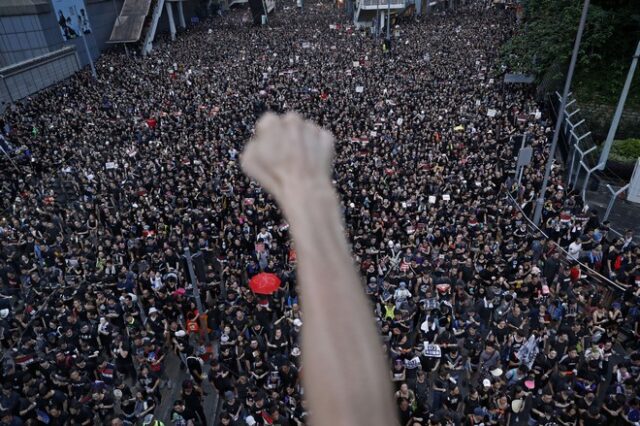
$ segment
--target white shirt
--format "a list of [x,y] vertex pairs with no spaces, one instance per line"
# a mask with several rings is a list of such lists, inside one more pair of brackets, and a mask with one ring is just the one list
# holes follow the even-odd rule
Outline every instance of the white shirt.
[[580,253],[582,246],[580,242],[576,243],[577,242],[573,242],[569,245],[568,252],[570,257],[577,260],[578,256]]

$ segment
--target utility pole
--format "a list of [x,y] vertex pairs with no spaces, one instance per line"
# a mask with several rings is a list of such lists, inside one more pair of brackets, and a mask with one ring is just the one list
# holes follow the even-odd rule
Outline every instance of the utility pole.
[[598,168],[603,171],[607,162],[610,150],[618,127],[630,88],[635,72],[640,54],[640,42],[639,40],[635,53],[633,57],[627,77],[614,115],[612,121],[607,138],[604,144],[599,161]]
[[555,155],[558,140],[563,121],[568,96],[577,60],[577,57],[588,12],[590,0],[584,0],[584,4],[571,58],[570,64],[564,87],[563,94],[554,132],[548,160],[545,169],[544,179],[536,202],[536,206],[533,221],[536,226],[540,223],[542,216],[542,212],[545,200],[545,196]]
[[196,253],[195,255],[191,255],[191,253],[188,247],[185,247],[184,252],[184,257],[187,263],[188,272],[192,287],[193,294],[199,314],[200,326],[200,330],[204,333],[206,345],[210,343],[208,330],[208,326],[202,315],[205,313],[201,300],[200,289],[198,281],[194,270],[192,258],[196,256],[201,256],[201,253]]
[[390,24],[391,20],[390,13],[390,1],[392,0],[387,0],[387,32],[386,36],[388,43],[390,40]]

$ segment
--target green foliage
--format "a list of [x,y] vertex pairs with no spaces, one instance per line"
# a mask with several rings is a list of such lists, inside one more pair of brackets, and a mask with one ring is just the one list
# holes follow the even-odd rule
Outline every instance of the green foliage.
[[[635,162],[640,156],[640,139],[627,139],[623,140],[614,140],[609,155],[609,159],[621,162]],[[602,149],[602,143],[596,151],[598,157]]]
[[[581,44],[573,87],[582,99],[615,105],[625,79],[633,53],[640,38],[640,0],[592,0]],[[514,35],[503,47],[501,52],[504,63],[513,71],[535,74],[540,79],[547,74],[554,64],[560,64],[558,73],[564,73],[570,58],[578,27],[583,4],[583,0],[522,0],[524,8],[524,20]],[[626,106],[640,106],[640,77],[637,75]]]
[[610,153],[610,158],[619,161],[625,161],[623,162],[631,161],[635,162],[640,156],[640,139],[628,139],[624,140],[615,140],[612,145]]

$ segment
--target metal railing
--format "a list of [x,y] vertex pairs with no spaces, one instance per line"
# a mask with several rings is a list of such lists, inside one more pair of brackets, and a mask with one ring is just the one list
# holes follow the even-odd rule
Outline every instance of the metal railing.
[[[569,260],[574,261],[580,265],[589,279],[593,280],[597,284],[603,286],[618,293],[626,291],[624,287],[601,274],[601,273],[593,269],[589,266],[583,263],[578,259],[571,258],[567,251],[557,243],[556,245],[557,249],[562,253],[564,257],[563,261],[568,262]],[[510,202],[515,206],[525,219],[527,222],[527,226],[530,232],[533,231],[538,232],[547,239],[552,240],[546,233],[532,222],[522,209],[519,204],[507,190],[506,195]]]
[[[567,186],[575,190],[579,190],[584,203],[587,204],[587,194],[588,184],[592,174],[598,169],[598,147],[586,125],[586,120],[581,117],[577,102],[572,93],[569,93],[569,101],[565,109],[563,126],[561,135],[566,142],[568,148],[567,159]],[[612,186],[607,184],[610,196],[607,210],[602,220],[606,221],[611,213],[615,200],[629,185],[622,185],[622,190],[617,190]],[[609,230],[619,236],[624,235],[610,226]],[[561,95],[555,91],[556,98],[561,101]],[[581,181],[580,177],[583,171],[587,174]],[[551,99],[551,105],[555,107],[555,103]],[[621,181],[620,177],[615,177],[617,181]]]

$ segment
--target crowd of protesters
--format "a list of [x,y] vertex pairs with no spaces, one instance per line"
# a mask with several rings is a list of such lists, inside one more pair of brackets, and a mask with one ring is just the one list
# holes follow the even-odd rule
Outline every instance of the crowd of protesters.
[[[331,2],[308,3],[302,11],[285,1],[266,27],[250,27],[243,11],[194,27],[170,43],[159,43],[148,58],[109,52],[97,62],[98,80],[84,72],[8,109],[2,120],[4,139],[18,150],[11,163],[2,158],[0,182],[0,338],[2,349],[0,425],[172,424],[177,425],[303,425],[307,417],[298,338],[305,319],[296,292],[296,252],[286,224],[271,197],[243,175],[237,161],[258,117],[265,111],[296,111],[334,132],[337,141],[334,182],[340,192],[347,232],[388,360],[401,425],[621,425],[640,422],[637,296],[640,290],[640,256],[631,234],[616,239],[576,195],[563,189],[562,167],[554,167],[541,231],[531,230],[526,219],[541,183],[551,124],[528,88],[502,85],[498,48],[515,30],[515,16],[479,0],[457,10],[394,22],[390,51],[367,32],[353,28]],[[199,312],[182,258],[185,247],[204,256],[197,273],[205,312]],[[260,272],[275,272],[282,280],[281,289],[268,297],[251,293],[246,280]],[[524,133],[535,154],[519,186],[515,178],[515,159]],[[172,384],[164,370],[169,359],[179,359],[191,378]],[[214,392],[222,400],[219,419],[203,408]],[[167,418],[157,413],[164,397],[177,394]],[[203,332],[215,341],[213,353],[203,348]],[[597,285],[585,265],[605,276]],[[604,291],[615,283],[620,292]]]

